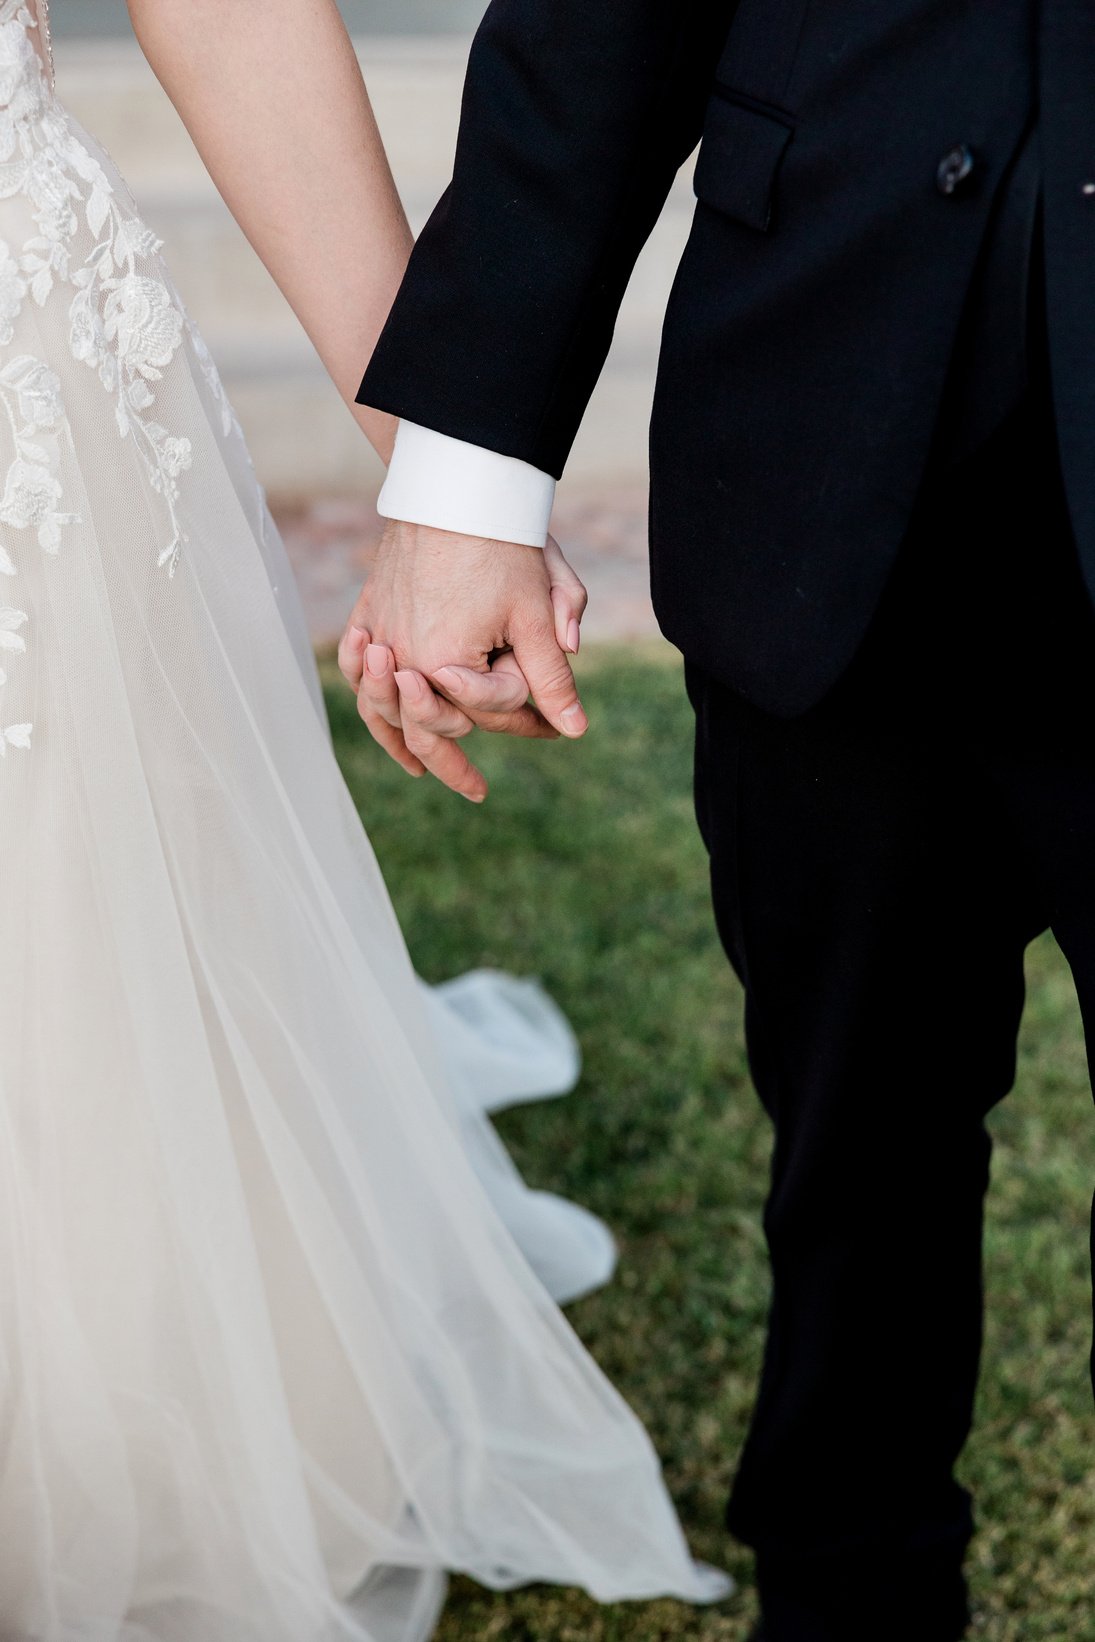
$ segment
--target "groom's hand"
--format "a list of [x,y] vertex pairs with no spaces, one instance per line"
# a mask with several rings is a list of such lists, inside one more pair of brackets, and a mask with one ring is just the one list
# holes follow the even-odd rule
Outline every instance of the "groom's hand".
[[340,645],[340,666],[357,692],[359,712],[376,740],[413,775],[428,769],[450,787],[476,802],[486,796],[486,783],[457,742],[475,726],[518,735],[579,737],[587,727],[566,652],[576,652],[586,592],[554,542],[545,550],[393,522],[384,533],[369,577]]

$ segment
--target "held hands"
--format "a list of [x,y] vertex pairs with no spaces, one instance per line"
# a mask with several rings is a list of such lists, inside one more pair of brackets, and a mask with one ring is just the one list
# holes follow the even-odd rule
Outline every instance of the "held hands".
[[552,538],[544,550],[393,521],[384,533],[368,578],[339,645],[339,667],[357,695],[359,713],[375,740],[412,776],[429,772],[474,803],[485,799],[488,784],[458,743],[474,728],[534,738],[580,737],[588,726],[567,656],[577,652],[587,592]]

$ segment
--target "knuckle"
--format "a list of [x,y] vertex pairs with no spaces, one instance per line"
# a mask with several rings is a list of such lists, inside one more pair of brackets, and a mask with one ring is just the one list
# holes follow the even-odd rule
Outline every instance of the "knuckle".
[[446,703],[439,704],[436,722],[437,732],[448,739],[454,739],[464,733],[463,728],[468,722],[466,715]]
[[526,594],[519,601],[514,612],[515,625],[526,639],[554,633],[554,608],[549,595],[543,597]]
[[365,700],[367,704],[367,709],[371,715],[395,728],[399,727],[401,721],[399,711],[383,693],[373,692],[371,696],[363,685],[360,694]]
[[381,745],[387,748],[391,743],[393,735],[393,728],[382,716],[372,712],[362,710],[360,696],[358,702],[359,713],[371,736]]
[[489,733],[503,735],[521,734],[520,725],[521,721],[518,715],[509,713],[496,715],[489,724],[485,726]]
[[576,699],[576,691],[572,676],[567,668],[555,667],[545,670],[540,683],[540,693],[549,693],[554,697]]
[[432,703],[425,702],[412,704],[403,708],[403,721],[414,725],[419,732],[436,734],[439,730],[439,715]]
[[529,641],[536,645],[545,645],[549,642],[555,643],[555,626],[553,616],[549,617],[542,610],[538,609],[528,615],[524,624],[526,634]]

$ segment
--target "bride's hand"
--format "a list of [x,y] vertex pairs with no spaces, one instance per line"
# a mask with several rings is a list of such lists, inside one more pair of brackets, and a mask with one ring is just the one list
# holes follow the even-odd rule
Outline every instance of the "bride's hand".
[[[487,671],[452,665],[435,669],[429,679],[413,668],[397,669],[394,654],[387,645],[373,643],[367,629],[350,621],[339,647],[339,667],[358,698],[358,711],[373,737],[408,773],[417,777],[429,771],[448,786],[477,803],[486,796],[487,782],[456,743],[477,727],[493,732],[553,740],[558,733],[529,701],[530,687],[512,651],[499,653]],[[588,600],[584,586],[552,537],[543,552],[549,579],[556,641],[565,654],[577,654],[580,644],[580,626]]]

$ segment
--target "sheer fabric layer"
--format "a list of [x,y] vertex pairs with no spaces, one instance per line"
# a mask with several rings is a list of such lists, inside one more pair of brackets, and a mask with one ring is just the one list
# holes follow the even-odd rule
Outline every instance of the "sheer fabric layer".
[[[572,1217],[573,1250],[551,1269],[558,1205],[525,1194],[481,1117],[475,1079],[505,1059],[497,1025],[485,1060],[466,1037],[477,1008],[522,1009],[485,980],[460,999],[425,995],[413,974],[383,884],[330,750],[296,596],[245,449],[213,368],[113,167],[52,100],[23,5],[0,0],[0,431],[0,747],[0,1595],[0,1637],[14,1642],[419,1642],[433,1629],[447,1568],[500,1588],[538,1578],[581,1585],[602,1599],[668,1593],[701,1600],[725,1589],[692,1566],[645,1433],[579,1345],[515,1243],[515,1233],[559,1293],[602,1280],[613,1252],[597,1222]],[[564,1028],[541,1018],[558,1060],[548,1085],[573,1078]],[[503,1083],[482,1100],[549,1091]]]

